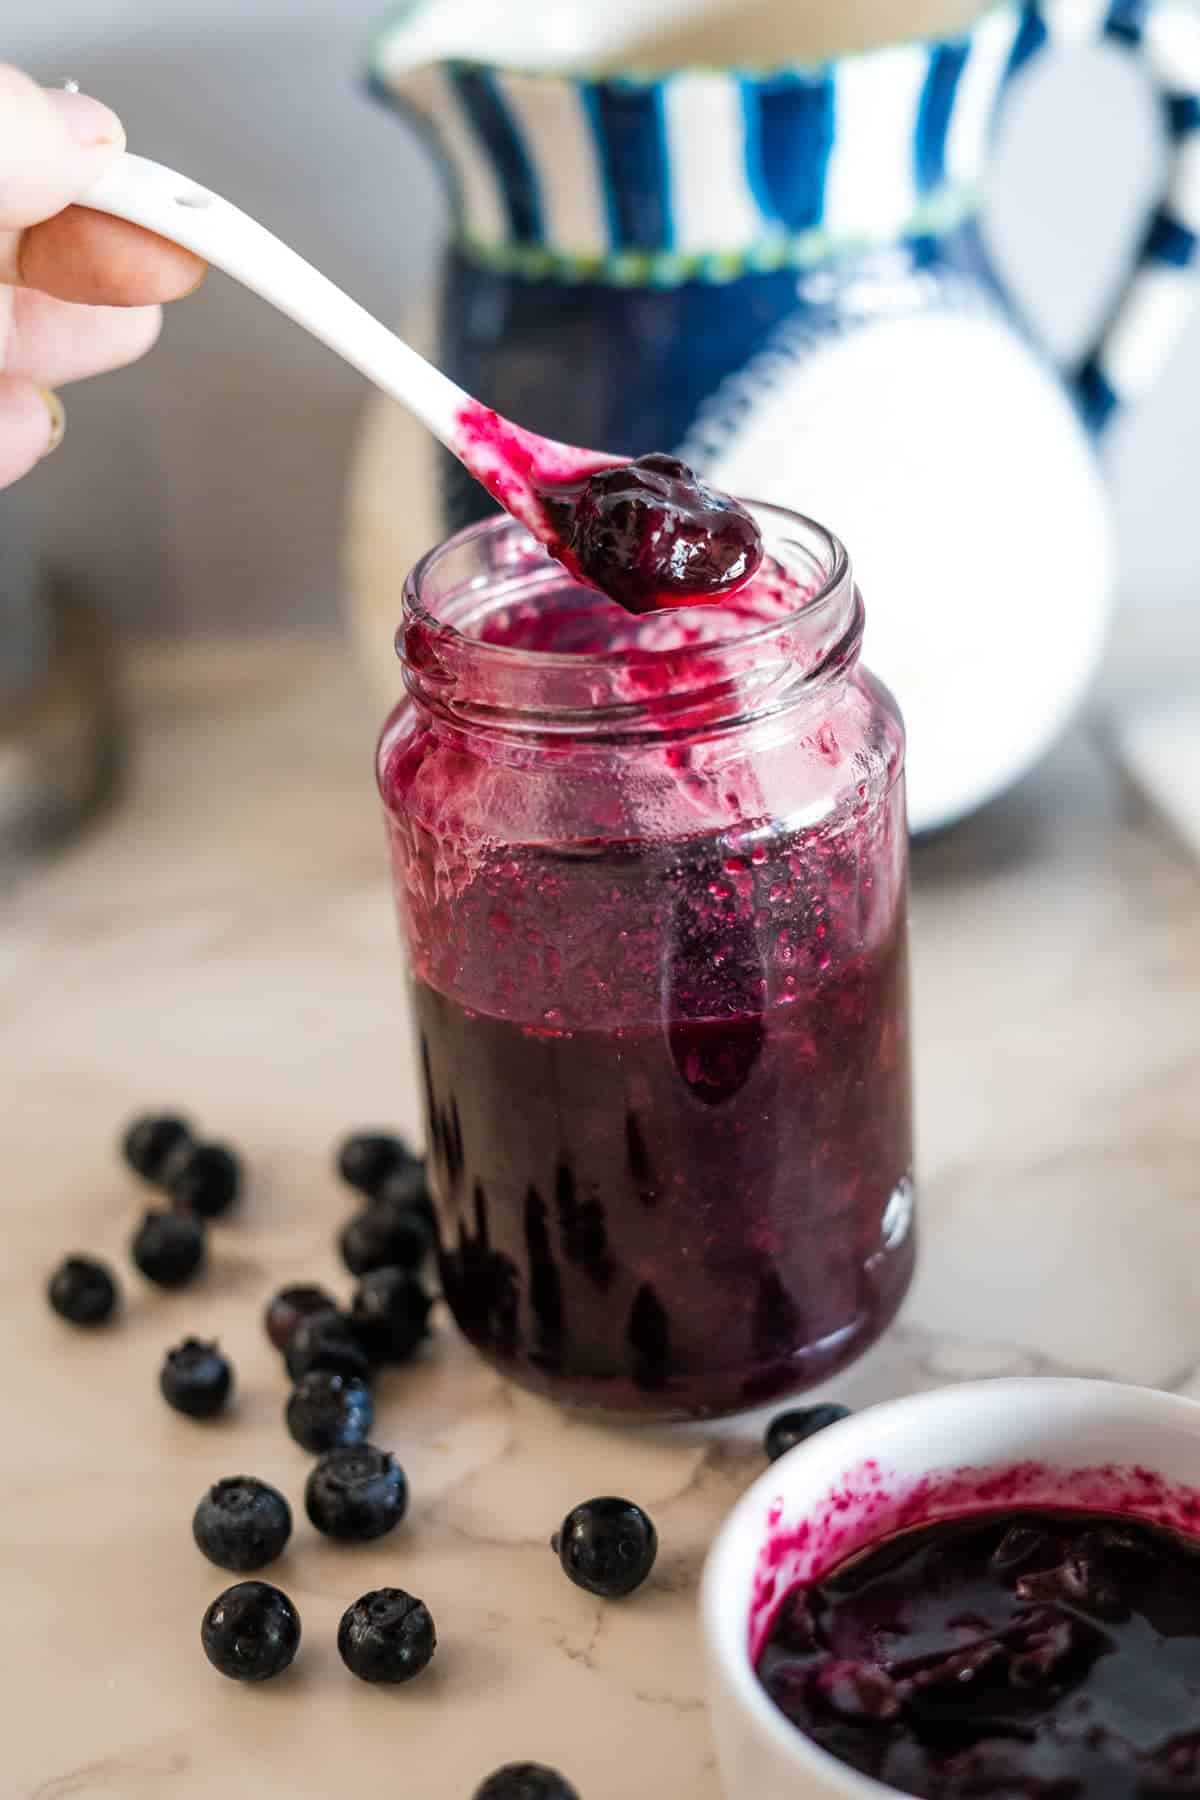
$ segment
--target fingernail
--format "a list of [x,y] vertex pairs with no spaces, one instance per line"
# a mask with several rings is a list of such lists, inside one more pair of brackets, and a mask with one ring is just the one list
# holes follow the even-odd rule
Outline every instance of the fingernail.
[[89,149],[114,145],[123,146],[125,139],[124,130],[116,114],[108,107],[91,96],[68,89],[46,89],[47,98],[58,113],[66,129],[81,148]]
[[66,421],[65,409],[59,396],[55,391],[48,389],[39,389],[40,393],[50,418],[50,434],[45,448],[42,454],[43,459],[51,455],[61,444],[65,435]]

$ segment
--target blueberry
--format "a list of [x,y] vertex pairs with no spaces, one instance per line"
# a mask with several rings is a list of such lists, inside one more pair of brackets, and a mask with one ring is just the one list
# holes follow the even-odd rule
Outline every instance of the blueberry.
[[272,1298],[265,1312],[264,1321],[267,1336],[274,1347],[281,1352],[286,1349],[292,1335],[302,1319],[319,1314],[337,1311],[337,1302],[327,1291],[313,1284],[299,1284],[283,1288]]
[[205,1254],[205,1234],[200,1222],[185,1214],[151,1210],[145,1214],[132,1240],[131,1252],[134,1263],[147,1279],[164,1288],[175,1288],[188,1283],[203,1263]]
[[380,1362],[401,1363],[409,1359],[427,1335],[432,1302],[415,1276],[401,1268],[382,1268],[366,1275],[356,1289],[353,1302],[353,1318],[362,1344],[368,1354]]
[[313,1313],[299,1321],[290,1335],[284,1354],[289,1375],[295,1383],[312,1371],[319,1369],[365,1380],[370,1375],[370,1363],[354,1321],[346,1314],[339,1312]]
[[332,1450],[317,1463],[306,1482],[305,1497],[306,1512],[313,1526],[327,1536],[344,1541],[366,1541],[380,1537],[392,1529],[404,1515],[407,1505],[407,1482],[404,1472],[389,1454],[366,1444],[355,1447]]
[[211,1487],[198,1503],[193,1518],[193,1537],[198,1548],[212,1563],[235,1572],[249,1573],[265,1567],[281,1555],[292,1533],[292,1515],[286,1499],[273,1487],[253,1477],[242,1476],[221,1480]]
[[242,1173],[240,1160],[233,1151],[222,1145],[209,1143],[192,1146],[171,1158],[164,1183],[174,1206],[202,1218],[215,1219],[225,1214],[235,1202],[241,1189]]
[[396,1267],[415,1270],[426,1260],[432,1248],[432,1236],[426,1220],[413,1207],[396,1205],[389,1201],[379,1199],[350,1220],[340,1235],[339,1246],[343,1262],[353,1275],[362,1276],[378,1269]]
[[380,1132],[359,1132],[345,1139],[339,1148],[336,1160],[337,1171],[343,1181],[368,1197],[375,1197],[386,1180],[396,1172],[419,1166],[418,1162],[401,1139],[392,1134]]
[[770,1461],[775,1461],[796,1446],[850,1415],[850,1408],[835,1404],[824,1404],[807,1408],[793,1409],[777,1415],[768,1425],[764,1441],[766,1453]]
[[900,1713],[900,1702],[895,1684],[884,1670],[870,1663],[843,1660],[831,1662],[816,1673],[814,1684],[831,1711],[840,1718],[855,1721],[891,1721]]
[[1029,1566],[1037,1558],[1043,1567],[1053,1560],[1053,1547],[1049,1535],[1043,1530],[1023,1524],[1017,1524],[1008,1528],[989,1559],[989,1568],[999,1574],[1008,1574]]
[[75,1325],[92,1326],[103,1324],[109,1320],[117,1304],[118,1290],[114,1278],[106,1266],[92,1259],[80,1256],[69,1256],[58,1266],[49,1279],[47,1290],[50,1305],[59,1316]]
[[688,482],[695,479],[693,471],[678,458],[663,453],[655,452],[643,456],[637,459],[636,467],[642,471],[664,476],[671,480]]
[[202,1645],[212,1666],[230,1679],[248,1682],[264,1681],[279,1675],[291,1665],[300,1643],[301,1627],[299,1616],[289,1597],[266,1582],[248,1581],[231,1586],[209,1606],[202,1623]]
[[490,1775],[476,1791],[474,1800],[579,1800],[578,1791],[560,1774],[540,1763],[507,1764]]
[[607,1599],[628,1595],[644,1582],[654,1565],[658,1546],[656,1530],[647,1514],[637,1505],[621,1498],[603,1497],[579,1504],[567,1515],[559,1532],[551,1540],[565,1573],[577,1586]]
[[427,1223],[432,1238],[436,1232],[436,1217],[423,1162],[414,1161],[391,1174],[382,1183],[373,1198],[380,1203],[414,1212]]
[[762,535],[752,515],[734,499],[707,486],[675,458],[654,455],[592,474],[575,499],[570,518],[570,545],[586,578],[632,613],[643,613],[659,606],[717,599],[745,582],[760,566],[764,552]]
[[196,1419],[211,1419],[224,1408],[232,1387],[233,1373],[231,1366],[216,1344],[188,1338],[181,1345],[167,1353],[159,1377],[160,1390],[167,1403],[176,1410]]
[[363,1444],[367,1439],[374,1416],[370,1389],[363,1379],[315,1368],[301,1378],[288,1400],[285,1413],[287,1427],[294,1441],[306,1450],[317,1455],[336,1448]]
[[122,1154],[129,1167],[145,1181],[157,1185],[162,1179],[168,1161],[178,1150],[191,1143],[191,1129],[184,1120],[174,1115],[152,1115],[140,1116],[130,1124],[123,1136],[121,1147]]
[[339,1653],[348,1670],[365,1682],[396,1684],[407,1682],[427,1667],[437,1646],[434,1622],[425,1604],[400,1588],[385,1588],[366,1593],[345,1611],[340,1623],[337,1640]]
[[1088,1614],[1112,1622],[1120,1622],[1130,1617],[1131,1605],[1121,1587],[1101,1562],[1077,1550],[1069,1554],[1058,1567],[1019,1576],[1015,1584],[1015,1592],[1019,1599],[1041,1605],[1076,1607]]

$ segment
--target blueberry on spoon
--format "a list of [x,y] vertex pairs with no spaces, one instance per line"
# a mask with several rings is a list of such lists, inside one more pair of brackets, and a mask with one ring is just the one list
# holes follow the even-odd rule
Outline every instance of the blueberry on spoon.
[[659,453],[592,474],[578,490],[564,491],[560,498],[549,486],[542,493],[552,517],[560,519],[565,545],[585,578],[631,613],[641,614],[661,607],[715,603],[745,583],[760,567],[764,552],[762,535],[752,515],[734,499],[707,486],[680,460]]

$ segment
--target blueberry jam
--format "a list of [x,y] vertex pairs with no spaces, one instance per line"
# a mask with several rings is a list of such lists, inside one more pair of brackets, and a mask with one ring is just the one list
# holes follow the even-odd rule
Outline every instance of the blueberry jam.
[[[889,940],[785,1005],[715,1017],[681,982],[673,1018],[592,1031],[523,1024],[466,1010],[421,981],[414,991],[443,1213],[443,1282],[458,1323],[479,1349],[540,1387],[568,1374],[584,1401],[619,1410],[731,1410],[825,1378],[864,1348],[892,1318],[910,1278],[907,1175],[911,1165],[907,1052],[896,1026],[906,1007],[902,921]],[[604,864],[606,878],[619,881],[619,865]]]
[[676,458],[655,454],[596,473],[578,485],[543,489],[543,498],[579,573],[629,612],[639,614],[665,607],[717,602],[746,583],[763,562],[762,534],[750,513],[733,499],[712,489]]
[[543,440],[474,403],[463,410],[458,421],[459,452],[467,468],[514,517],[526,524],[575,579],[587,582],[633,614],[716,602],[743,587],[763,563],[763,534],[751,513],[735,499],[710,487],[679,459],[659,452],[621,463]]
[[899,1790],[934,1800],[971,1796],[1036,1796],[1041,1800],[1133,1800],[1135,1796],[1200,1792],[1200,1556],[1195,1545],[1164,1529],[1119,1518],[1034,1512],[946,1522],[896,1537],[787,1599],[774,1621],[758,1664],[759,1677],[777,1705],[801,1730],[844,1763]]
[[823,1380],[863,1351],[893,1318],[911,1278],[914,1251],[901,727],[886,695],[855,666],[862,612],[851,580],[807,566],[812,618],[767,568],[723,606],[633,617],[597,593],[568,585],[506,520],[443,552],[462,592],[449,597],[450,630],[433,592],[406,619],[404,650],[410,695],[382,736],[379,765],[401,924],[410,951],[443,1294],[468,1339],[511,1378],[580,1405],[658,1417],[714,1414],[769,1401]]

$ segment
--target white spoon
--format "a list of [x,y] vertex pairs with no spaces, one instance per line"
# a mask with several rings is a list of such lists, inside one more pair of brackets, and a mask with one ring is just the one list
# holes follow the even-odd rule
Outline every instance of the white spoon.
[[191,250],[262,297],[350,363],[378,387],[408,408],[516,518],[552,549],[558,545],[538,487],[577,481],[626,459],[578,449],[524,430],[486,409],[272,233],[229,202],[162,164],[125,152],[80,203],[140,225]]
[[[657,457],[654,473],[636,477],[638,497],[650,497],[654,520],[625,548],[620,523],[614,532],[603,520],[587,543],[598,545],[599,564],[574,531],[576,501],[588,477],[629,460],[575,447],[531,433],[481,405],[269,231],[227,201],[163,165],[125,152],[81,201],[82,205],[129,220],[191,250],[252,290],[324,343],[418,417],[502,506],[525,526],[575,577],[614,595],[613,575],[629,585],[624,603],[633,611],[720,597],[752,576],[763,556],[761,536],[751,516],[735,502],[707,490],[674,459]],[[599,505],[624,506],[622,495],[611,495]]]

